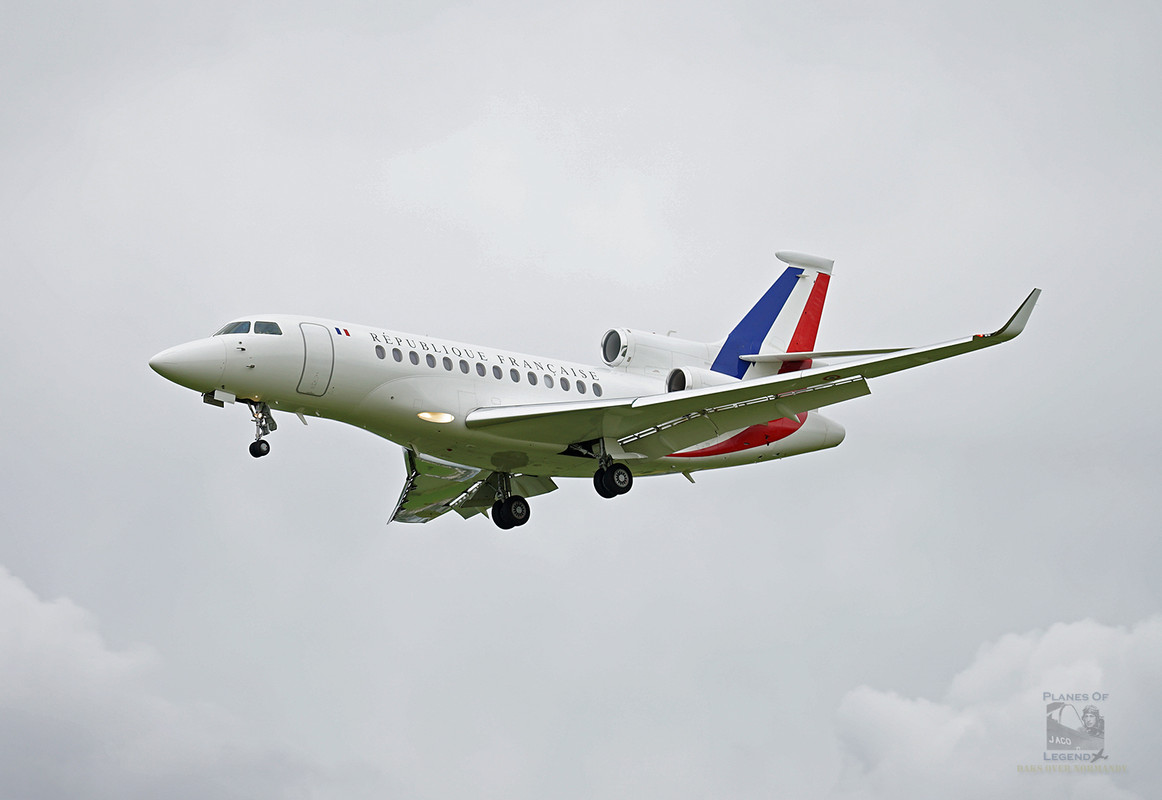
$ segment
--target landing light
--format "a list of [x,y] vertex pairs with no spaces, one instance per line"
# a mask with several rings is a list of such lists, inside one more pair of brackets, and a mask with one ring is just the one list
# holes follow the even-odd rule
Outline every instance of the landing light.
[[417,414],[419,418],[426,421],[441,424],[451,423],[455,419],[452,414],[444,412],[436,412],[424,411]]

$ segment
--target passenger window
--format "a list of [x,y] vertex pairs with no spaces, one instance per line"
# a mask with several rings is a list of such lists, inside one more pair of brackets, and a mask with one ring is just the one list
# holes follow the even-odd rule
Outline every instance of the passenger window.
[[527,376],[529,384],[535,386],[537,383],[537,378],[536,374],[530,371]]
[[576,383],[576,390],[581,394],[586,394],[586,385],[583,381],[579,380]]
[[428,353],[425,358],[427,365],[431,368],[435,368],[437,363],[436,359],[433,354]]
[[459,368],[463,374],[469,374],[469,364],[464,360],[459,360]]
[[595,396],[601,397],[603,393],[602,387],[599,384],[595,383],[592,385],[592,389]]
[[544,382],[545,386],[549,388],[553,388],[554,384],[554,378],[550,375],[544,375]]
[[393,348],[392,352],[393,358],[396,362],[401,362],[403,357],[400,348]]
[[560,377],[560,384],[561,388],[565,391],[569,391],[569,380],[565,377]]
[[381,360],[386,358],[386,352],[385,348],[381,345],[376,345],[374,349],[376,356]]
[[492,366],[492,372],[495,379],[499,380],[503,377],[503,373],[502,369],[498,366]]
[[478,362],[476,364],[476,371],[479,376],[484,377],[487,372],[486,367],[482,363]]
[[264,321],[256,321],[254,330],[256,334],[282,335],[282,332],[279,326],[276,322]]
[[250,321],[239,321],[230,323],[222,328],[214,335],[239,334],[250,333]]
[[453,362],[449,357],[445,356],[442,360],[443,365],[446,371],[451,371],[453,368]]
[[514,368],[510,370],[510,376],[512,381],[519,383],[520,379],[520,374],[518,370]]
[[419,359],[418,354],[414,351],[409,351],[409,358],[410,362],[414,365],[419,365]]

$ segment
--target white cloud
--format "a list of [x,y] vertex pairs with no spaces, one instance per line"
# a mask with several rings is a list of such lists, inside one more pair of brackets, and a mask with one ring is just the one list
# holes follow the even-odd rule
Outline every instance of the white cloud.
[[113,649],[102,639],[93,616],[66,598],[43,602],[21,581],[0,566],[0,796],[116,798],[155,797],[282,797],[342,790],[346,797],[372,775],[360,767],[326,771],[289,753],[254,745],[236,719],[219,709],[204,704],[171,702],[151,689],[151,676],[161,664],[156,652],[146,646]]
[[[1162,700],[1156,677],[1162,667],[1162,616],[1154,616],[1129,628],[1108,626],[1089,620],[1053,626],[1046,631],[1007,635],[982,647],[971,665],[953,679],[943,699],[910,698],[864,686],[849,692],[840,705],[837,723],[844,756],[843,771],[834,796],[848,798],[933,796],[950,797],[1086,797],[1123,798],[1157,796],[1154,753],[1147,743],[1157,741],[1153,713]],[[1107,764],[1127,766],[1127,773],[1070,775],[1018,772],[1017,765],[1044,765],[1044,692],[1082,694],[1109,693],[1100,706],[1107,721]]]

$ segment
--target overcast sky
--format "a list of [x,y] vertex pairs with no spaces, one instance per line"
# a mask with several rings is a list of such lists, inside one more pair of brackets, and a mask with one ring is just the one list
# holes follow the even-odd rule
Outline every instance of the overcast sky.
[[[351,3],[325,5],[6,2],[0,6],[0,251],[5,332],[0,354],[0,798],[643,798],[1158,797],[1162,655],[1159,374],[1153,364],[1162,241],[1162,13],[1157,3]],[[214,408],[148,370],[150,355],[260,311],[315,315],[597,363],[603,331],[626,326],[708,340],[723,336],[775,278],[779,248],[837,259],[818,344],[825,349],[925,344],[1000,327],[1034,285],[1045,292],[1024,336],[1005,346],[872,382],[873,394],[828,411],[848,432],[839,449],[736,470],[640,481],[630,495],[606,502],[580,479],[534,501],[530,525],[506,534],[482,518],[385,527],[405,476],[400,447],[337,423],[284,419],[265,460],[246,454],[253,428],[243,407]],[[1018,765],[1043,763],[1044,692],[1106,692],[1107,753],[1121,775],[1019,774]]]

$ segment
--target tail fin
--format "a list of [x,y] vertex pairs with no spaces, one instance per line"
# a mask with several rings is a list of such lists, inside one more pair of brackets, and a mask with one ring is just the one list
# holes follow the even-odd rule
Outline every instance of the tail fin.
[[[768,353],[805,353],[813,350],[829,282],[833,261],[810,255],[783,251],[776,253],[778,259],[789,265],[769,289],[735,327],[723,343],[713,362],[711,370],[741,379],[747,376],[748,369],[759,366],[743,360],[741,356]],[[787,372],[808,368],[811,361],[783,361],[778,372]]]

